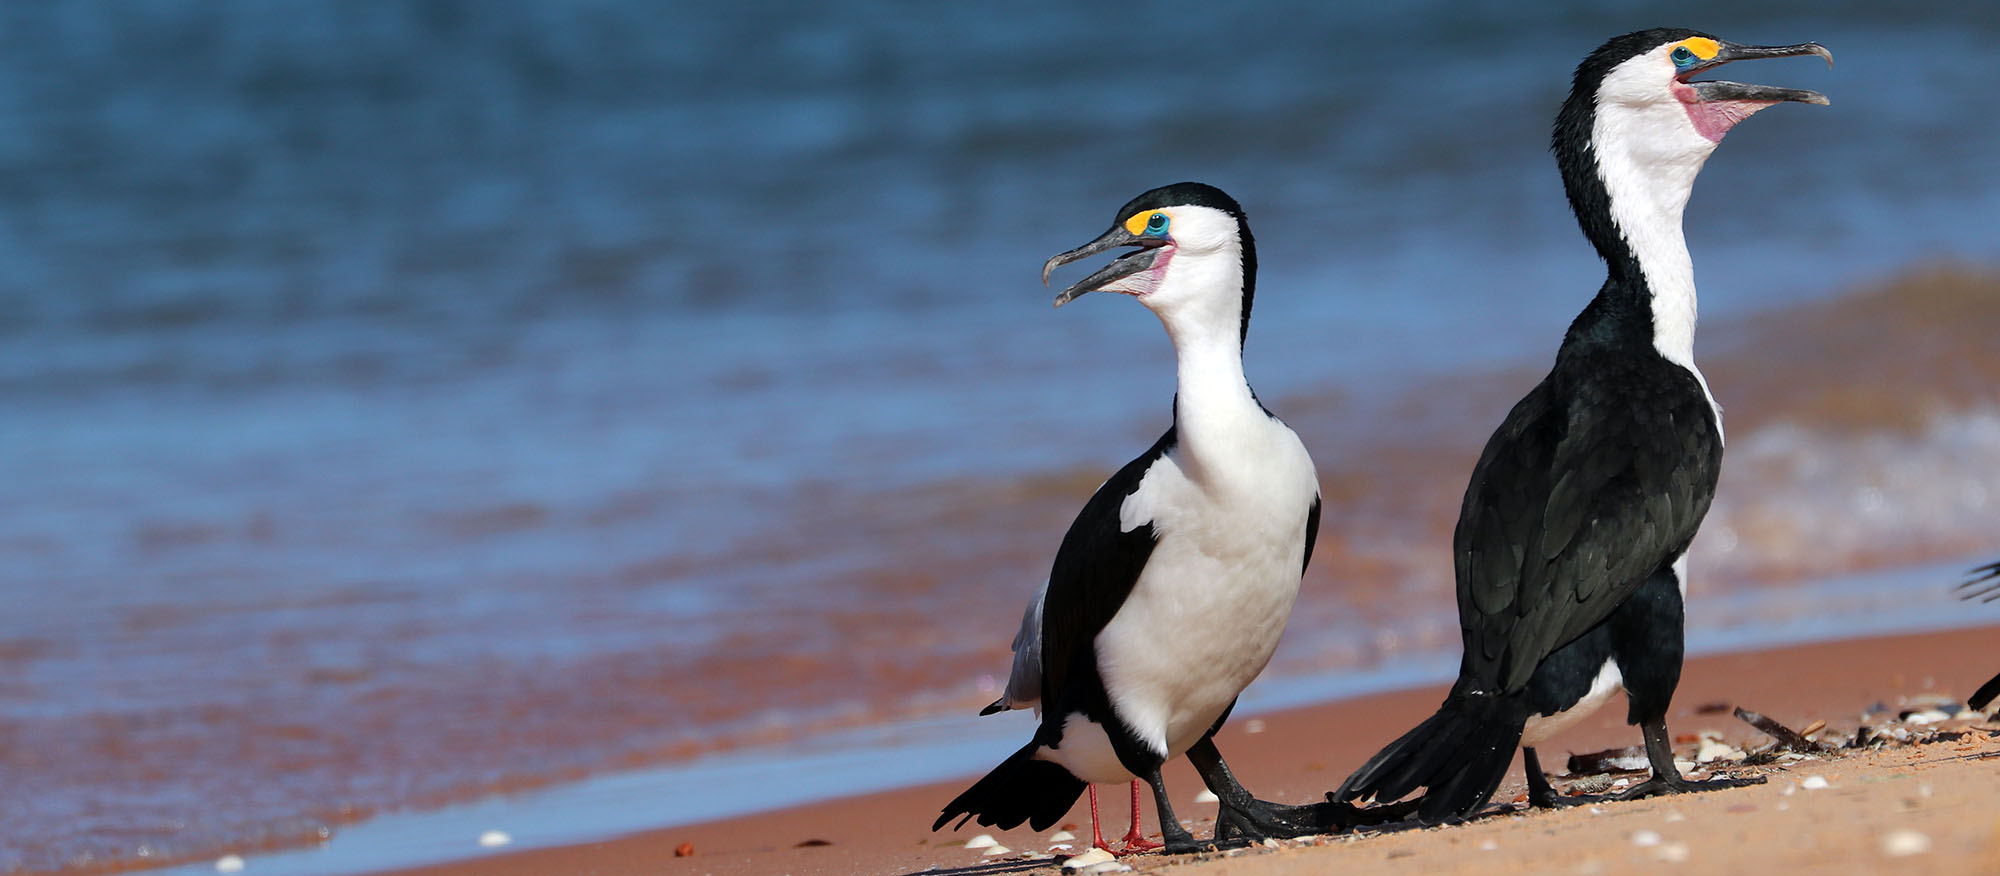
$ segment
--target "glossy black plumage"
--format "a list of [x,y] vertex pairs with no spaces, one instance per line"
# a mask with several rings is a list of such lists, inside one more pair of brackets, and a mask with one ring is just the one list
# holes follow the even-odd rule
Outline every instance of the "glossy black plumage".
[[1719,474],[1722,446],[1711,407],[1698,381],[1685,369],[1664,360],[1647,345],[1635,350],[1598,332],[1603,315],[1586,311],[1547,379],[1518,404],[1486,446],[1468,487],[1454,539],[1464,656],[1459,687],[1464,693],[1514,693],[1522,690],[1543,658],[1601,623],[1655,571],[1684,552],[1707,512]]
[[1629,721],[1645,724],[1651,757],[1680,674],[1684,612],[1674,563],[1685,553],[1708,509],[1719,477],[1723,443],[1717,413],[1704,386],[1686,363],[1669,360],[1657,346],[1653,292],[1639,258],[1613,218],[1611,197],[1593,145],[1597,86],[1615,66],[1671,41],[1702,34],[1661,28],[1612,39],[1584,60],[1554,127],[1553,145],[1568,197],[1582,230],[1607,264],[1607,279],[1567,332],[1550,373],[1516,404],[1486,444],[1468,485],[1454,534],[1455,572],[1464,653],[1458,680],[1438,712],[1372,757],[1335,792],[1335,799],[1393,801],[1424,787],[1417,817],[1432,822],[1471,816],[1491,798],[1512,760],[1530,716],[1565,712],[1581,703],[1608,662],[1619,668],[1630,702]]
[[[1709,506],[1719,473],[1723,447],[1712,407],[1692,374],[1630,338],[1642,329],[1650,341],[1650,316],[1629,291],[1609,283],[1572,326],[1551,373],[1514,408],[1486,445],[1467,489],[1454,537],[1463,655],[1459,679],[1439,713],[1377,754],[1342,785],[1339,798],[1393,800],[1426,786],[1418,817],[1431,821],[1470,815],[1488,800],[1507,770],[1529,714],[1577,702],[1604,658],[1549,662],[1552,655],[1595,630],[1611,637],[1607,622],[1653,577],[1685,552]],[[1649,673],[1665,690],[1647,692],[1663,711],[1679,672],[1680,610],[1677,590],[1659,620],[1673,647],[1634,648],[1632,676],[1648,677],[1648,658],[1672,663]],[[1630,636],[1648,630],[1649,604]],[[1540,681],[1540,697],[1529,697],[1531,685]]]

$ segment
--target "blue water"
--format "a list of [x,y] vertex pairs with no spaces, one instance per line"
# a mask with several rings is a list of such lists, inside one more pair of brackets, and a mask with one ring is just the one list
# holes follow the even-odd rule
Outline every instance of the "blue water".
[[[1778,106],[1732,132],[1697,188],[1688,227],[1710,318],[1820,297],[1927,259],[2000,262],[1999,8],[1987,4],[1887,10],[1868,3],[1513,4],[1478,2],[1073,8],[1068,4],[241,3],[91,2],[0,5],[0,561],[0,737],[44,755],[0,760],[0,871],[309,831],[329,808],[445,797],[499,777],[591,768],[720,731],[658,703],[622,703],[596,743],[559,735],[602,704],[575,691],[689,673],[746,641],[782,640],[801,661],[867,650],[812,626],[813,612],[860,598],[823,582],[885,560],[869,537],[814,542],[797,515],[818,500],[1097,467],[1128,457],[1165,418],[1171,355],[1154,321],[1124,300],[1087,300],[1054,313],[1035,273],[1046,256],[1092,238],[1139,190],[1186,177],[1222,185],[1249,208],[1263,265],[1247,367],[1263,398],[1390,393],[1410,379],[1538,360],[1602,275],[1567,214],[1546,148],[1546,128],[1576,60],[1608,34],[1661,23],[1692,23],[1742,42],[1823,41],[1840,62],[1770,61],[1729,75],[1826,91],[1832,107]],[[998,567],[933,584],[938,605],[962,589],[1036,580],[1038,569]],[[272,791],[272,771],[304,761],[313,766]]]

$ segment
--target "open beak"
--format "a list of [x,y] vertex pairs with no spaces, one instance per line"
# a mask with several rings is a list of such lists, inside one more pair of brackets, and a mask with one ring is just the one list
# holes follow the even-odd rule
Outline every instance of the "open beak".
[[1801,102],[1826,106],[1830,101],[1822,94],[1814,91],[1718,80],[1690,82],[1689,76],[1738,60],[1813,55],[1824,58],[1831,68],[1833,61],[1832,52],[1815,42],[1789,46],[1745,46],[1722,41],[1716,56],[1677,74],[1676,79],[1693,87],[1702,101]]
[[1054,299],[1054,306],[1058,307],[1083,294],[1094,291],[1128,291],[1111,287],[1118,281],[1148,269],[1153,265],[1158,249],[1167,243],[1166,239],[1134,235],[1121,226],[1114,227],[1084,246],[1053,256],[1044,264],[1041,281],[1047,286],[1050,274],[1058,267],[1120,246],[1132,246],[1141,248],[1122,255],[1091,275],[1061,291]]

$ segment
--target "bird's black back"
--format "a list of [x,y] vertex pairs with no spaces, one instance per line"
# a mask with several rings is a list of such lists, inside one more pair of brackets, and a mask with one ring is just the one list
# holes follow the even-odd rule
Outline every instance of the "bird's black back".
[[[1454,537],[1459,608],[1465,649],[1459,687],[1502,695],[1520,691],[1542,658],[1605,620],[1652,573],[1684,552],[1707,512],[1719,474],[1723,442],[1711,403],[1692,372],[1661,357],[1650,345],[1650,315],[1626,300],[1632,295],[1610,284],[1576,322],[1551,373],[1516,405],[1486,445],[1468,486]],[[1644,339],[1635,338],[1641,318],[1647,320]]]

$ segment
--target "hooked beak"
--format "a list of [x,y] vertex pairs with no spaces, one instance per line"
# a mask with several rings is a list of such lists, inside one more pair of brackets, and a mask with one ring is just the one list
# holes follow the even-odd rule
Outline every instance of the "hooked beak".
[[1162,238],[1134,235],[1121,226],[1115,226],[1096,239],[1078,248],[1053,256],[1045,263],[1042,273],[1042,282],[1046,286],[1053,270],[1060,266],[1121,246],[1132,246],[1141,248],[1122,255],[1094,273],[1061,291],[1054,299],[1054,306],[1058,307],[1083,294],[1094,291],[1111,291],[1135,294],[1130,290],[1112,287],[1117,281],[1152,268],[1159,247],[1165,246],[1168,241]]
[[1692,87],[1701,101],[1801,102],[1826,106],[1829,100],[1820,92],[1717,80],[1690,82],[1689,77],[1706,70],[1737,60],[1813,55],[1824,58],[1831,68],[1834,56],[1827,48],[1813,42],[1789,46],[1745,46],[1722,41],[1716,56],[1677,74],[1676,79]]

